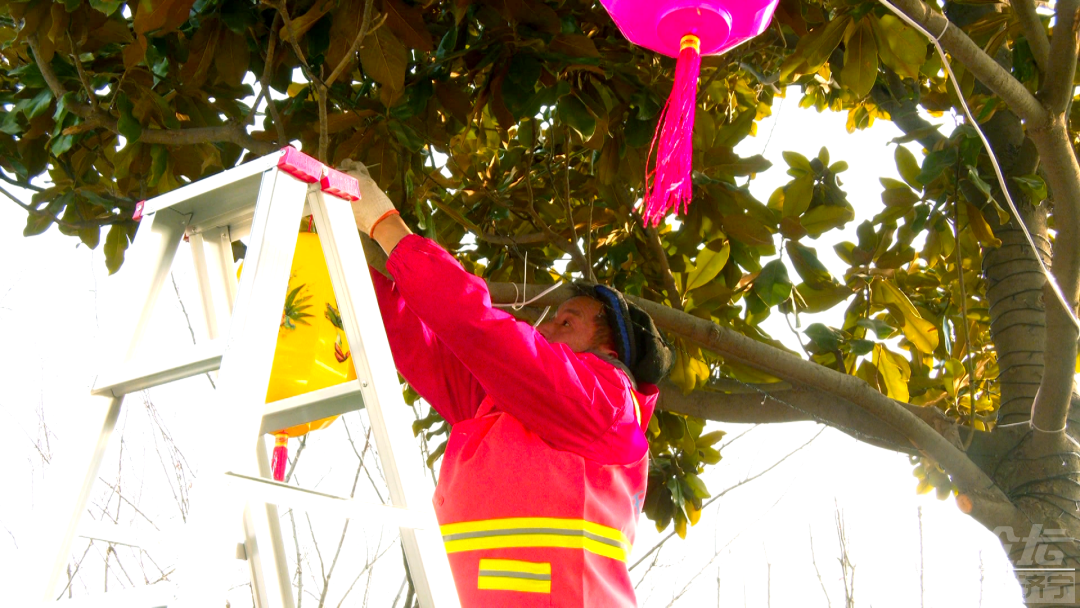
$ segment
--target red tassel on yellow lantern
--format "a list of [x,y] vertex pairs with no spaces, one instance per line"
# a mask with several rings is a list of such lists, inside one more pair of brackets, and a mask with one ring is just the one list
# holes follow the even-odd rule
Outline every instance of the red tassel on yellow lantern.
[[[299,233],[286,295],[266,398],[268,403],[325,388],[356,379],[350,352],[318,235],[309,231]],[[275,481],[283,481],[287,464],[288,440],[328,426],[338,417],[334,416],[276,431],[272,467]]]

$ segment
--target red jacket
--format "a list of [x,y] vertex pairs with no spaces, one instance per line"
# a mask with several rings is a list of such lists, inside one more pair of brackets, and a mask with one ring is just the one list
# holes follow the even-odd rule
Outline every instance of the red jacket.
[[372,272],[396,365],[405,378],[452,426],[434,502],[463,606],[636,606],[626,564],[647,479],[647,441],[643,431],[655,407],[657,390],[648,384],[633,392],[624,373],[590,353],[574,354],[566,345],[549,343],[530,326],[491,306],[486,286],[434,243],[415,235],[404,238],[392,253],[386,266],[394,281]]

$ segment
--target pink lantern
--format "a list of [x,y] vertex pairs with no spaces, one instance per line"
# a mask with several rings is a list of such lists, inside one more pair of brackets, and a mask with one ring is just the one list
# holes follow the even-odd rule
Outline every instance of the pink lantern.
[[657,151],[654,166],[650,149],[650,167],[646,170],[644,222],[656,226],[668,211],[685,212],[692,195],[691,172],[693,126],[701,55],[720,54],[762,33],[769,24],[779,0],[601,0],[618,27],[632,43],[666,55],[678,58],[673,90],[661,114],[652,146]]

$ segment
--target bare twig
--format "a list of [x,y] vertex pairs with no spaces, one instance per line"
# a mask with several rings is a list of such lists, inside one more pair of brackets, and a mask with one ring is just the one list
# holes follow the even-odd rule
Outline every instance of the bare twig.
[[1034,59],[1039,69],[1045,73],[1048,69],[1050,46],[1048,36],[1036,11],[1035,1],[1031,0],[1012,0],[1011,5],[1014,13],[1017,17],[1024,32],[1024,36],[1028,42]]
[[660,265],[661,271],[661,277],[668,294],[669,301],[674,308],[681,311],[683,310],[683,304],[682,295],[680,294],[668,261],[667,254],[663,247],[659,234],[656,228],[652,226],[646,226],[645,230],[647,238],[647,242],[655,260]]
[[[826,429],[822,428],[816,434],[803,444],[798,447],[767,468],[754,475],[747,477],[710,498],[710,499],[702,504],[702,510],[729,492],[749,483],[763,476],[812,443]],[[628,570],[632,570],[660,548],[676,534],[673,531],[659,541],[647,552],[629,567]]]
[[812,526],[809,529],[809,536],[810,550],[812,561],[818,580],[826,599],[828,607],[831,608],[831,600],[823,580],[820,570],[816,561],[816,556],[813,544],[813,535]]
[[90,104],[93,109],[97,106],[97,97],[88,79],[79,56],[78,50],[69,32],[65,32],[69,44],[71,49],[71,55],[76,68],[79,79],[87,95]]
[[267,108],[274,123],[278,145],[285,145],[287,138],[276,104],[269,92],[270,83],[276,54],[279,26],[281,22],[281,14],[276,12],[268,36],[268,44],[263,73],[260,79],[261,88],[267,92],[266,97]]

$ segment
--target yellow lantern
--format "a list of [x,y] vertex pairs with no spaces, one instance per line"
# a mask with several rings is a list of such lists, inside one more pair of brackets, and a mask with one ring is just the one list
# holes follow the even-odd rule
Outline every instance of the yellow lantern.
[[[348,345],[318,235],[312,232],[301,232],[298,236],[287,293],[282,315],[266,399],[268,403],[325,388],[356,379]],[[272,467],[276,481],[283,481],[287,458],[287,439],[325,428],[338,417],[334,416],[276,431]]]

